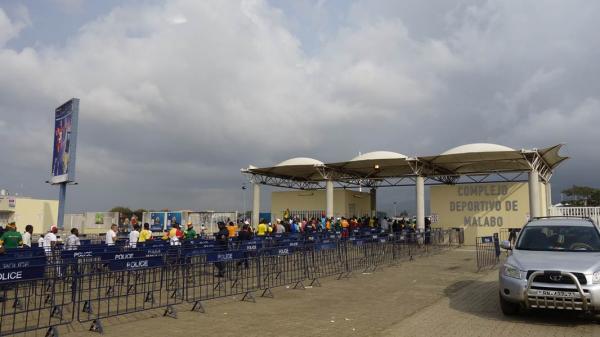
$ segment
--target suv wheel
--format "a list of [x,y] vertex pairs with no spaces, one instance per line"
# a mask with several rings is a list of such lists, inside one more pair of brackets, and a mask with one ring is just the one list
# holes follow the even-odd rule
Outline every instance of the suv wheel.
[[518,314],[520,307],[521,306],[517,303],[513,303],[508,301],[503,298],[501,294],[499,294],[500,306],[503,314],[507,316],[510,316]]

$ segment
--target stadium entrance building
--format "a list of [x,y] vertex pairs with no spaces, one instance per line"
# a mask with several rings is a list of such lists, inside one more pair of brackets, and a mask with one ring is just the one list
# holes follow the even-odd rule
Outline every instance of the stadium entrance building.
[[[335,188],[344,189],[369,188],[371,214],[376,214],[376,190],[381,187],[415,186],[417,228],[424,229],[425,217],[425,186],[430,185],[432,221],[436,227],[465,228],[465,244],[474,244],[476,236],[490,235],[502,228],[512,228],[521,227],[529,217],[545,216],[551,203],[550,197],[551,193],[550,179],[555,168],[568,158],[560,155],[561,144],[541,149],[515,149],[497,144],[475,143],[455,147],[438,155],[409,157],[395,152],[379,151],[363,154],[345,162],[326,163],[310,158],[295,158],[284,161],[274,166],[261,168],[252,166],[242,170],[253,185],[253,224],[257,224],[260,207],[260,185],[267,185],[305,191],[324,190],[324,197],[317,197],[314,202],[322,203],[327,217],[339,216],[347,207],[334,211],[336,193]],[[286,206],[274,203],[273,213],[294,208],[294,204]],[[346,213],[346,216],[359,215]]]

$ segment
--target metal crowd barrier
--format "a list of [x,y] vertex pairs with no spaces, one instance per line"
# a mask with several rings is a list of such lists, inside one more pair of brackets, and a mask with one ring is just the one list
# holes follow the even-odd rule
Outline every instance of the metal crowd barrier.
[[478,271],[479,271],[485,268],[492,268],[496,266],[499,262],[500,254],[500,249],[498,233],[494,233],[493,236],[489,236],[479,237],[476,238],[476,255],[477,267]]
[[426,232],[391,233],[368,229],[353,231],[349,237],[344,237],[338,232],[315,233],[303,235],[276,235],[244,241],[235,240],[225,243],[208,240],[191,240],[179,246],[171,246],[160,240],[139,244],[134,248],[122,246],[84,245],[75,250],[56,249],[49,251],[40,248],[9,250],[0,259],[0,336],[45,329],[47,336],[57,336],[59,326],[76,322],[90,325],[90,331],[103,332],[103,321],[108,318],[142,311],[162,309],[164,316],[176,317],[175,305],[189,303],[194,311],[204,312],[203,301],[232,296],[240,296],[243,301],[255,301],[254,294],[261,292],[262,297],[273,297],[272,289],[285,286],[301,290],[307,281],[312,286],[320,286],[319,280],[326,277],[347,278],[353,272],[374,272],[377,268],[394,265],[400,261],[439,252],[452,246],[452,231],[434,229]]
[[45,257],[43,249],[36,248],[24,251],[25,258],[15,258],[10,254],[0,257],[0,336],[13,335],[19,333],[42,329],[46,329],[46,336],[54,336],[58,334],[56,327],[71,323],[73,319],[73,284],[59,272],[65,267]]

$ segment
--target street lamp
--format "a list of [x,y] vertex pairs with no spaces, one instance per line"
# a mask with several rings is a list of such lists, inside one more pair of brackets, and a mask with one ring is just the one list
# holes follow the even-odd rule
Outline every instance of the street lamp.
[[245,223],[246,219],[246,213],[245,190],[247,189],[246,184],[247,183],[243,183],[241,188],[242,192],[243,206],[242,213],[243,211],[243,220]]

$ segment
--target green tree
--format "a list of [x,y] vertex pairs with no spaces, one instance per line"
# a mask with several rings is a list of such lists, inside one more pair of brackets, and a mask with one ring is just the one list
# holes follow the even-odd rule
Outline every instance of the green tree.
[[600,189],[592,188],[594,187],[573,185],[573,186],[569,188],[562,191],[565,196],[569,197],[569,201],[572,205],[577,206],[596,206],[600,205]]
[[142,219],[143,213],[147,212],[147,210],[142,208],[140,208],[134,211],[133,210],[133,214],[135,214],[140,222],[142,221]]
[[120,217],[123,218],[128,217],[126,218],[130,218],[133,213],[131,209],[127,207],[119,206],[117,206],[110,209],[109,212],[116,212],[120,213]]

